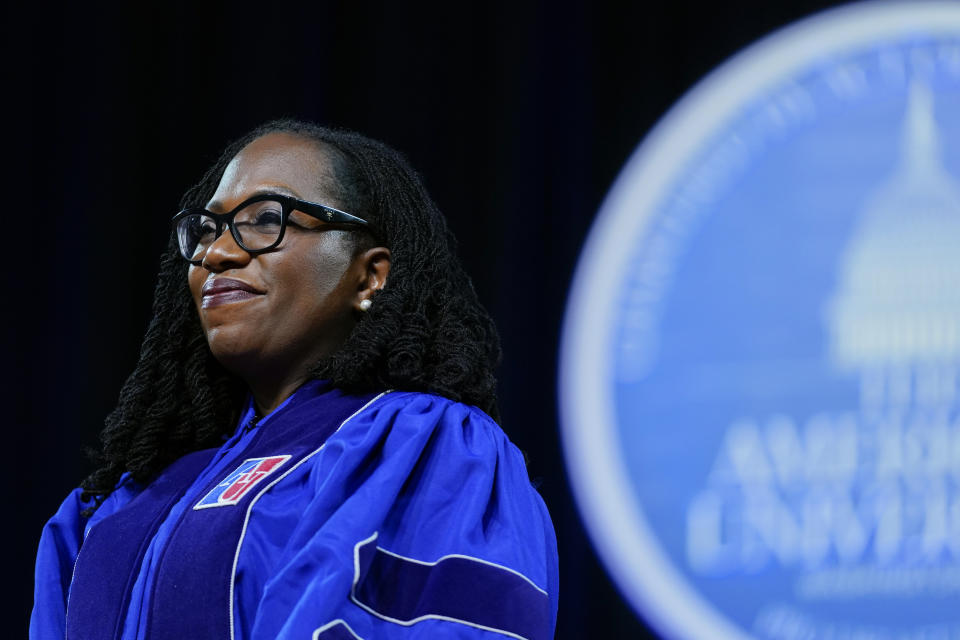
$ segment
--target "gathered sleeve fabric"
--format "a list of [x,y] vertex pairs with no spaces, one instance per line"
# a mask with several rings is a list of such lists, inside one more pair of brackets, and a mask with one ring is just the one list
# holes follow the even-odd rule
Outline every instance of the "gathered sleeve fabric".
[[71,492],[55,514],[44,526],[38,548],[35,568],[34,605],[30,621],[30,638],[42,639],[51,638],[64,638],[66,634],[65,622],[74,565],[84,538],[92,526],[115,512],[130,501],[141,489],[126,473],[120,480],[115,491],[110,494],[90,518],[83,517],[82,512],[94,503],[81,501],[82,489],[78,488]]
[[530,484],[522,455],[496,424],[480,410],[433,395],[395,392],[384,396],[345,424],[319,451],[269,491],[252,507],[244,539],[240,541],[235,578],[234,623],[238,637],[339,639],[364,638],[523,638],[541,640],[553,637],[557,609],[558,577],[555,535],[543,501]]
[[[83,524],[81,512],[85,508],[80,500],[81,489],[75,489],[62,504],[56,513],[46,524],[41,535],[37,556],[34,591],[34,610],[30,623],[30,638],[65,638],[65,619],[68,593],[74,562],[82,542]],[[39,610],[44,615],[38,615]]]

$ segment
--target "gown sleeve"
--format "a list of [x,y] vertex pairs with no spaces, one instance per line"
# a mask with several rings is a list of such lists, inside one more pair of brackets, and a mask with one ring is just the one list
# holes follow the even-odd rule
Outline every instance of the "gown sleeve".
[[71,492],[55,514],[46,524],[41,535],[35,569],[34,604],[30,622],[30,638],[36,640],[48,638],[63,638],[65,634],[65,621],[67,597],[74,564],[82,540],[83,522],[81,512],[86,506],[80,500],[81,489],[76,489]]
[[[310,638],[320,640],[460,638],[500,640],[506,637],[539,640],[553,638],[557,606],[558,575],[555,533],[544,503],[529,482],[523,458],[492,419],[478,409],[429,394],[392,393],[348,422],[304,465],[296,482],[313,492],[278,563],[272,568],[255,603],[237,602],[238,608],[254,607],[250,637],[258,639]],[[268,501],[253,507],[250,522],[270,517]]]
[[74,567],[84,537],[92,526],[124,505],[140,490],[126,473],[120,480],[116,488],[90,518],[84,517],[81,513],[93,503],[81,501],[82,489],[78,488],[71,492],[55,514],[44,526],[38,548],[35,568],[34,605],[30,618],[29,637],[33,640],[41,640],[66,637],[66,613]]

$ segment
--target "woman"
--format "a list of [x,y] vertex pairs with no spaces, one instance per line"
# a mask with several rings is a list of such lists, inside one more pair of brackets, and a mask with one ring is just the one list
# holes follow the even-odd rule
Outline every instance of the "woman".
[[558,592],[555,538],[545,507],[528,482],[522,456],[498,428],[493,367],[500,356],[496,332],[454,255],[454,240],[416,175],[398,153],[364,137],[291,120],[266,124],[231,145],[203,179],[185,195],[162,266],[151,321],[137,365],[105,427],[99,468],[67,500],[45,528],[40,544],[31,637],[84,638],[552,638]]

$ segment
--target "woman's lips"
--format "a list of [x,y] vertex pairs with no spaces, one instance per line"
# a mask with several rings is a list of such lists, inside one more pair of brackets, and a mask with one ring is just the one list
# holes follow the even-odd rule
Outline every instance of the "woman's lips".
[[250,299],[264,294],[248,283],[230,278],[220,277],[205,281],[202,290],[201,308],[205,309]]

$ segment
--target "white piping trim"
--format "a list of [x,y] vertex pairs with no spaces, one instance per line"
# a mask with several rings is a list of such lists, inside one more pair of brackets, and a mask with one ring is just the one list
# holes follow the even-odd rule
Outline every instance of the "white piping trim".
[[[369,613],[383,620],[408,627],[425,620],[432,619],[454,622],[467,626],[504,635],[519,640],[531,640],[528,638],[508,631],[479,624],[464,620],[436,614],[427,614],[411,620],[401,620],[384,615],[363,603],[357,598],[355,592],[360,578],[359,551],[360,547],[371,542],[377,538],[380,533],[374,532],[371,536],[357,543],[354,547],[354,577],[350,595],[350,599],[357,605]],[[432,566],[446,558],[456,557],[474,560],[480,563],[504,569],[523,578],[538,590],[547,595],[547,592],[540,588],[525,576],[507,567],[468,556],[453,554],[442,557],[434,562],[421,561],[390,552],[377,545],[376,549],[390,555],[422,565]]]
[[341,623],[351,635],[358,640],[363,640],[347,623],[344,619],[336,619],[316,629],[313,633],[312,640],[318,640],[321,633]]
[[253,507],[263,494],[324,448],[325,444],[345,425],[352,419],[372,404],[393,390],[388,390],[377,395],[344,420],[319,448],[308,454],[294,464],[290,468],[267,485],[251,500],[247,508],[241,532],[237,542],[236,550],[230,577],[229,592],[229,617],[230,639],[234,640],[235,636],[234,621],[234,598],[235,578],[239,556]]
[[74,561],[73,570],[68,590],[67,599],[65,605],[65,614],[64,619],[65,623],[64,630],[64,640],[67,640],[67,623],[69,611],[70,600],[72,595],[72,587],[76,572],[77,565],[79,561],[79,557],[86,535],[84,535],[81,541],[81,546]]
[[523,574],[511,568],[476,557],[459,554],[451,554],[445,555],[432,562],[424,561],[392,552],[377,545],[376,549],[386,554],[404,560],[425,566],[434,566],[444,560],[451,558],[458,558],[472,561],[507,571],[523,579],[545,596],[549,595],[546,590],[542,589],[529,578]]

